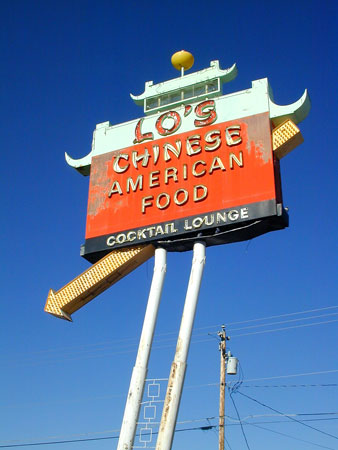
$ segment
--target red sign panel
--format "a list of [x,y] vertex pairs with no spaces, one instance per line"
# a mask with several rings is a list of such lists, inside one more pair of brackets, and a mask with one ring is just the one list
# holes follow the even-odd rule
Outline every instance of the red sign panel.
[[[85,243],[83,254],[90,259],[89,255],[151,241],[181,241],[185,238],[193,237],[200,233],[209,245],[245,239],[242,235],[225,241],[221,236],[230,229],[243,228],[243,222],[252,223],[260,219],[282,215],[276,206],[280,201],[276,192],[280,192],[279,175],[276,188],[276,165],[273,158],[269,113],[264,113],[232,121],[209,125],[180,134],[174,121],[175,133],[157,140],[145,141],[130,147],[108,153],[92,158]],[[286,224],[283,218],[283,223],[275,224],[267,229],[257,228],[255,235],[277,228],[284,228]]]

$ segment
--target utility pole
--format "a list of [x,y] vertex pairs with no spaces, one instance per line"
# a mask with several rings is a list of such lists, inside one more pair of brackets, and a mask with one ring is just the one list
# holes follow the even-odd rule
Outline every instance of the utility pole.
[[226,374],[226,341],[230,339],[226,335],[225,327],[226,326],[222,325],[222,331],[218,332],[218,335],[220,338],[219,348],[220,352],[220,392],[219,415],[219,450],[224,450],[225,430],[225,394],[226,378],[225,380]]

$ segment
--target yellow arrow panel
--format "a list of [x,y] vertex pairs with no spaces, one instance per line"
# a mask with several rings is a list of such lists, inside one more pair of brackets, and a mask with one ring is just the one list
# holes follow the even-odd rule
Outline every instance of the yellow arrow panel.
[[279,160],[285,156],[292,151],[295,147],[299,145],[303,142],[303,138],[301,133],[297,126],[290,120],[288,119],[277,127],[272,131],[272,141],[274,154],[276,155]]
[[154,255],[154,248],[151,244],[146,246],[142,246],[113,251],[97,262],[84,272],[66,285],[57,292],[51,289],[49,292],[44,310],[49,313],[57,317],[71,321],[71,314],[79,309],[87,303],[147,260]]

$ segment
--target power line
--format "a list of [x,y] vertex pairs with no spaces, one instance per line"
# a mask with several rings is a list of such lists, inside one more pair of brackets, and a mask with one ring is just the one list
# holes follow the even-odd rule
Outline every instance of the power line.
[[[287,423],[284,421],[273,421],[257,422],[253,423],[251,422],[247,422],[242,419],[244,425],[254,426],[254,427],[262,429],[266,431],[269,431],[276,434],[287,437],[291,439],[295,440],[316,446],[322,448],[330,450],[337,450],[330,447],[329,447],[306,440],[299,438],[295,437],[291,435],[273,430],[272,429],[261,426],[261,424],[266,424]],[[313,421],[316,421],[337,420],[336,418],[331,418],[333,419],[307,419],[301,422]],[[237,424],[229,424],[226,426],[232,426]]]
[[244,381],[246,382],[258,381],[265,380],[270,380],[274,379],[287,378],[305,376],[319,375],[333,373],[337,373],[338,369],[334,369],[332,370],[323,371],[309,372],[301,373],[297,374],[279,375],[280,376],[267,377],[248,379]]
[[239,413],[232,395],[232,392],[229,390],[230,397],[232,401],[234,407],[239,421],[240,423],[241,428],[243,436],[245,440],[248,450],[250,450],[250,449],[246,435],[244,431],[243,425],[241,420],[240,417]]
[[329,433],[323,431],[304,423],[298,420],[291,416],[285,414],[251,397],[239,391],[236,392],[239,393],[239,394],[259,404],[262,406],[267,408],[273,411],[286,417],[291,420],[303,425],[304,426],[314,430],[320,433],[328,436],[338,440],[338,437]]
[[[299,312],[280,314],[281,315],[275,315],[264,317],[242,321],[230,322],[225,324],[226,328],[232,325],[236,325],[254,322],[256,321],[260,321],[274,319],[291,316],[310,313],[316,312],[338,308],[338,304],[333,306],[319,308],[308,310],[299,311]],[[204,329],[213,328],[219,327],[219,324],[215,325],[212,325],[204,327],[196,328],[196,330],[200,330]]]
[[[295,413],[273,414],[252,414],[249,416],[244,417],[242,420],[243,422],[249,419],[255,419],[265,417],[300,417],[307,416],[305,417],[312,416],[336,416],[338,413],[336,412],[321,412],[317,413]],[[323,417],[325,418],[307,419],[302,420],[302,422],[310,422],[324,420],[338,420],[338,417]],[[272,422],[261,422],[264,423],[285,423],[285,421],[274,421]],[[237,419],[232,418],[234,417],[227,416],[229,420],[233,420],[237,421]]]
[[261,327],[265,327],[266,326],[284,324],[294,322],[306,320],[319,318],[331,316],[336,315],[338,315],[338,312],[334,312],[336,313],[332,313],[317,315],[306,317],[299,318],[295,319],[290,319],[285,321],[271,322],[263,324],[256,325],[252,325],[245,327],[235,328],[231,330],[231,332],[236,331]]
[[[50,363],[58,363],[62,361],[73,361],[78,360],[105,357],[115,355],[125,354],[130,353],[134,353],[136,347],[132,348],[134,349],[128,350],[117,351],[105,353],[96,353],[88,355],[73,356],[71,355],[62,358],[59,356],[48,361],[41,360],[36,362],[36,358],[30,360],[24,361],[20,360],[20,361],[17,365],[21,366],[24,365],[31,367],[35,367],[43,364]],[[299,328],[338,322],[338,319],[333,320],[320,322],[315,322],[308,324],[296,325],[298,326],[285,327],[274,329],[258,331],[254,332],[235,335],[232,335],[232,338],[237,337],[242,337],[255,335],[259,334],[263,334]],[[168,345],[158,345],[153,346],[153,350],[168,348],[172,348],[172,344]],[[207,342],[210,342],[210,338],[206,339],[193,340],[190,344],[195,344]]]
[[[63,439],[52,441],[44,441],[32,443],[13,443],[1,444],[0,448],[7,448],[20,447],[35,446],[53,444],[59,444],[83,442],[118,439],[119,435],[114,436],[94,437],[93,438]],[[208,426],[193,427],[174,430],[175,432],[194,431],[198,430],[205,431],[217,428],[217,425],[214,425],[209,422],[211,420],[217,420],[219,416],[214,416],[212,417],[182,421],[177,423],[182,425],[189,423],[204,421],[208,421]],[[257,422],[246,422],[247,417],[241,421],[245,425],[257,426],[263,424],[268,424],[287,423],[281,420]],[[306,419],[299,422],[321,421],[338,420],[338,418],[320,418],[316,419]],[[226,427],[236,426],[240,426],[240,423],[236,423],[232,424],[226,424]],[[240,420],[232,418],[229,416],[224,416],[228,419],[240,422]],[[119,430],[108,430],[111,432],[115,432]],[[104,433],[102,432],[89,433],[93,434]],[[286,436],[296,439],[297,438],[287,435]],[[156,430],[151,434],[156,435]],[[313,415],[318,415],[318,413],[313,413]],[[251,416],[254,417],[261,417],[259,416]],[[331,450],[329,447],[322,447],[327,448]],[[139,437],[139,434],[135,435]],[[309,442],[308,440],[303,442]],[[317,443],[312,445],[318,445]]]
[[237,337],[249,336],[257,334],[261,334],[280,331],[293,329],[307,327],[317,325],[333,323],[338,321],[338,319],[334,320],[319,322],[314,322],[309,324],[305,324],[288,327],[284,327],[271,330],[266,330],[249,333],[242,334],[236,335],[232,335],[232,338]]
[[258,428],[267,431],[283,436],[288,437],[295,440],[309,444],[322,448],[330,450],[337,450],[330,447],[324,446],[320,444],[319,444],[292,436],[285,433],[279,432],[275,430],[270,429],[256,424],[249,423],[246,425],[250,425]]
[[[273,420],[258,422],[246,422],[247,418],[243,418],[245,419],[242,419],[242,422],[247,425],[256,424],[286,424],[286,423],[290,424],[291,423],[284,420]],[[322,418],[306,419],[300,421],[302,422],[308,422],[329,421],[334,421],[338,420],[338,417],[333,417],[329,418]],[[265,416],[261,415],[255,415],[250,417],[270,417],[274,415],[269,415]],[[226,425],[227,427],[232,426],[239,425],[239,423],[231,423],[233,424],[228,424]],[[231,418],[231,420],[235,420],[238,421],[237,419]],[[228,415],[227,418],[229,418],[230,419]]]
[[[30,443],[14,444],[0,445],[0,448],[29,447],[28,446],[53,445],[58,444],[74,443],[83,442],[97,441],[106,440],[111,440],[118,439],[119,435],[114,436],[99,437],[91,438],[77,439],[65,440],[53,441],[49,441]],[[209,426],[204,426],[187,428],[175,430],[175,433],[181,432],[192,431],[198,431],[196,430],[207,431],[217,427],[215,425],[207,425]],[[156,431],[151,433],[152,435],[156,435],[159,433]],[[148,435],[149,433],[143,433],[142,436]],[[136,436],[140,436],[138,433]]]
[[242,383],[241,387],[250,388],[287,388],[312,387],[337,387],[338,385],[338,384],[333,383],[331,384],[296,384],[290,385],[292,384],[286,385],[243,385]]
[[[135,342],[132,344],[125,345],[122,347],[133,347],[137,346],[137,338],[124,338],[120,339],[115,339],[111,341],[107,341],[100,343],[94,343],[83,345],[64,348],[65,347],[43,350],[29,353],[32,355],[44,354],[56,352],[74,351],[78,352],[80,348],[84,348],[84,351],[91,351],[85,349],[89,347],[108,346],[114,344],[118,344],[121,348],[121,343]],[[300,311],[298,312],[275,315],[242,321],[230,322],[225,325],[228,327],[234,325],[256,322],[257,321],[261,321],[304,314],[334,309],[338,308],[338,305],[326,307]],[[212,325],[195,328],[194,331],[196,331],[219,327],[219,324],[215,325]],[[172,335],[173,334],[177,334],[176,330],[171,332],[155,334],[155,339],[159,337]],[[307,320],[311,318],[310,317],[306,318],[294,319],[297,320]],[[268,324],[256,325],[258,326],[265,326]],[[27,357],[27,351],[23,354]],[[337,314],[336,312],[331,315]],[[328,315],[322,315],[323,317]],[[289,321],[285,321],[286,324]],[[19,353],[16,357],[21,354]]]
[[51,441],[40,442],[30,443],[16,444],[4,445],[0,445],[0,448],[5,448],[24,447],[33,446],[50,445],[61,444],[72,443],[85,442],[96,441],[105,440],[118,439],[119,436],[109,436],[105,437],[90,438],[80,439],[69,440]]
[[227,445],[229,448],[229,450],[233,450],[232,449],[229,443],[227,438],[225,436],[225,441]]
[[[271,377],[265,377],[249,379],[245,380],[246,383],[256,381],[263,381],[276,379],[285,378],[290,378],[304,376],[322,375],[324,374],[337,373],[338,369],[333,369],[335,370],[322,371],[312,372],[308,372],[297,374],[280,375]],[[211,383],[195,385],[187,386],[186,385],[185,389],[192,389],[196,388],[207,387],[217,386],[220,384],[217,382],[215,383]],[[250,387],[252,386],[248,386],[246,387]]]
[[[292,374],[269,377],[256,378],[245,380],[246,383],[256,381],[262,381],[286,378],[321,375],[326,374],[337,373],[338,369],[333,370],[303,373],[297,374]],[[64,399],[56,401],[57,404],[62,403],[75,403],[83,401],[100,400],[104,400],[112,398],[121,398],[126,396],[123,394],[115,394],[111,393],[113,394],[91,397],[82,397],[75,399]],[[337,387],[338,384],[331,383],[333,384],[310,384],[288,385],[247,385],[247,384],[240,386],[247,388],[257,388],[282,387],[280,388],[291,387]],[[16,407],[20,407],[33,405],[40,404],[50,404],[50,401],[46,402],[39,401],[39,402],[18,403],[5,405],[3,403],[2,407],[8,407],[6,408]],[[206,387],[218,387],[220,382],[215,382],[213,383],[208,383],[195,385],[185,386],[185,389],[198,389]]]
[[[285,424],[286,422],[285,420],[281,421],[281,420],[270,421],[258,422],[246,422],[246,419],[241,419],[245,426],[246,425],[254,426],[261,429],[287,437],[299,441],[311,444],[318,447],[330,450],[337,450],[330,447],[328,447],[306,440],[295,437],[291,435],[260,426],[260,425],[269,424]],[[338,418],[322,418],[318,419],[306,419],[301,422],[319,421],[338,420]],[[232,426],[239,425],[239,423],[235,424],[227,424],[227,427]],[[236,418],[231,420],[236,420],[237,422]],[[230,418],[229,415],[228,418]]]
[[[313,322],[313,323],[294,326],[289,327],[285,327],[274,329],[259,331],[254,332],[235,335],[231,334],[231,338],[243,337],[255,335],[260,334],[272,333],[273,332],[282,331],[300,328],[318,325],[327,324],[335,322],[338,322],[338,319],[333,320],[320,322]],[[197,340],[190,342],[193,344],[201,343],[210,342],[210,338],[208,339],[203,339]],[[166,348],[169,346],[158,346],[157,349],[162,348]]]

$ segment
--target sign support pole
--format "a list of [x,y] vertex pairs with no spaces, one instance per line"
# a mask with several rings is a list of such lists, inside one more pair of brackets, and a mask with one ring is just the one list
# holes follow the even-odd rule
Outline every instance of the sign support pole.
[[141,335],[139,345],[138,352],[132,374],[120,434],[117,450],[131,450],[133,446],[141,404],[148,368],[148,364],[158,312],[166,270],[166,250],[158,247],[155,251],[154,271]]
[[195,316],[199,293],[205,262],[205,242],[196,242],[194,245],[192,266],[190,276],[180,328],[174,360],[172,364],[162,415],[158,437],[156,446],[156,450],[171,450],[176,423],[182,392],[187,364],[186,363],[190,344],[193,325]]

